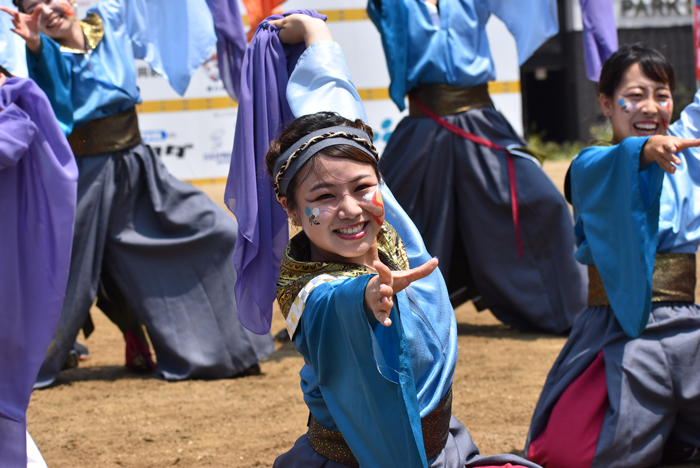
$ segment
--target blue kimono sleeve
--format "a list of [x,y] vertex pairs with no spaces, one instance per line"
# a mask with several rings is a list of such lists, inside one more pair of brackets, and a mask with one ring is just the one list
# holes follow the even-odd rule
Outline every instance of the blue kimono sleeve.
[[[325,412],[314,414],[323,426],[337,426],[362,468],[381,467],[427,467],[415,386],[408,347],[404,334],[399,310],[409,310],[408,298],[402,293],[396,296],[398,304],[391,312],[392,323],[391,327],[383,327],[364,309],[364,292],[371,275],[364,275],[356,278],[336,281],[318,286],[308,297],[295,340],[295,344],[313,370],[332,421],[328,421]],[[313,414],[315,409],[310,405]]]
[[368,16],[380,33],[385,54],[390,78],[390,85],[389,90],[391,99],[395,102],[401,111],[405,110],[405,97],[408,91],[406,81],[406,77],[408,66],[407,59],[408,53],[407,48],[410,41],[408,27],[408,11],[403,0],[368,0],[367,9]]
[[14,103],[12,103],[0,112],[0,170],[15,166],[28,150],[37,133],[38,129],[27,113]]
[[216,39],[212,16],[205,0],[103,0],[96,8],[103,20],[109,22],[116,35],[126,34],[131,41],[135,58],[145,60],[159,74],[169,81],[174,90],[181,96],[186,90],[191,77],[207,58],[216,44]]
[[518,54],[519,67],[549,38],[557,34],[559,29],[558,22],[557,4],[556,0],[487,0],[491,12],[504,22],[515,38]]
[[27,49],[27,64],[29,76],[35,81],[47,96],[50,102],[61,128],[65,135],[69,135],[73,131],[74,121],[74,111],[71,96],[72,76],[70,64],[64,60],[58,44],[50,38],[41,33],[41,50],[39,55],[35,55]]
[[313,114],[321,111],[336,112],[349,120],[360,119],[366,122],[367,118],[364,107],[354,84],[342,49],[338,43],[331,41],[318,41],[309,46],[299,58],[287,84],[286,96],[291,109],[295,117]]
[[639,157],[647,138],[632,137],[624,140],[618,145],[609,147],[591,147],[584,149],[574,161],[571,168],[572,200],[576,225],[575,232],[578,249],[575,255],[578,261],[584,264],[594,264],[599,272],[612,309],[618,321],[627,335],[634,338],[640,335],[646,326],[651,306],[652,288],[651,283],[658,237],[659,213],[659,202],[664,173],[655,161],[644,171],[639,172]]
[[[673,175],[665,178],[661,197],[659,245],[658,252],[691,253],[696,253],[700,244],[700,197],[698,197],[698,187],[700,187],[700,148],[691,147],[677,154],[682,162]],[[680,138],[689,139],[700,138],[700,89],[695,94],[694,101],[681,112],[680,119],[672,124],[668,130],[669,134]]]

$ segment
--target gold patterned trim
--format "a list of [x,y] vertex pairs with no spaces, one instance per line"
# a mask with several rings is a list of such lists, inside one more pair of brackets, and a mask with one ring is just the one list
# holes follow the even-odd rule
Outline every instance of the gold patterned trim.
[[286,317],[286,326],[290,339],[293,337],[300,319],[304,310],[307,298],[314,289],[322,284],[343,278],[341,277],[324,274],[315,277],[304,286],[291,305],[288,315]]
[[[328,430],[322,426],[310,412],[307,435],[310,446],[319,454],[337,463],[357,468],[359,464],[340,432]],[[439,454],[445,447],[449,434],[449,426],[451,418],[452,394],[451,387],[445,396],[441,399],[436,408],[421,421],[423,439],[426,455],[428,460]]]
[[[316,277],[322,275],[329,275],[335,279],[356,277],[366,274],[377,273],[374,269],[364,265],[345,263],[312,262],[308,260],[310,256],[310,242],[307,236],[302,231],[291,239],[285,250],[281,263],[280,274],[277,285],[277,297],[281,310],[286,322],[293,304],[297,299],[303,288]],[[407,270],[409,266],[408,258],[403,243],[395,229],[385,220],[378,234],[377,241],[380,260],[394,270]],[[298,314],[294,323],[299,324],[300,317]],[[293,331],[289,336],[293,336]]]
[[[656,253],[652,282],[652,302],[664,302],[668,301],[687,302],[695,302],[696,274],[696,254],[672,253]],[[594,265],[588,265],[589,279],[588,306],[608,306],[609,302],[603,286],[602,280],[597,269]]]
[[[102,20],[96,13],[91,13],[83,20],[79,22],[81,28],[86,39],[88,50],[94,50],[104,37],[104,28]],[[86,50],[82,50],[61,46],[60,51],[77,54],[82,54],[86,53]]]
[[493,104],[489,95],[487,84],[471,87],[456,87],[443,84],[434,84],[430,85],[422,85],[413,89],[409,95],[409,115],[412,117],[427,117],[414,101],[414,97],[439,116],[452,115],[476,108],[493,107]]

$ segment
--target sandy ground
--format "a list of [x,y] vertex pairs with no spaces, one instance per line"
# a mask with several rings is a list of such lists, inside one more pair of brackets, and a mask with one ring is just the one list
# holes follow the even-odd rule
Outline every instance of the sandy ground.
[[[29,430],[51,468],[112,467],[248,467],[271,466],[276,456],[290,448],[298,437],[306,431],[308,412],[303,402],[297,374],[304,362],[290,343],[277,344],[277,351],[261,364],[262,375],[226,380],[170,383],[130,372],[124,366],[124,342],[117,328],[96,308],[93,313],[96,330],[90,338],[82,341],[89,347],[92,357],[78,368],[61,373],[57,386],[33,393],[28,413]],[[459,334],[459,359],[454,380],[454,413],[468,428],[483,454],[490,454],[522,450],[531,416],[547,373],[566,338],[519,332],[501,324],[487,311],[478,314],[470,304],[456,310]],[[548,162],[544,167],[560,188],[568,162]],[[218,203],[223,199],[223,185],[213,184],[201,187]],[[284,328],[281,314],[276,313],[271,330],[276,333]]]

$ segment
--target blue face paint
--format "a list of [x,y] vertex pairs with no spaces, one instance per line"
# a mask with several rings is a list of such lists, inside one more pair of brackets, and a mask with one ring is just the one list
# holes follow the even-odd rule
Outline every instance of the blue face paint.
[[631,104],[624,99],[620,99],[619,101],[619,105],[620,105],[622,110],[626,113],[630,113]]
[[306,207],[305,208],[305,213],[309,218],[309,223],[312,225],[317,225],[321,224],[315,219],[319,216],[320,213],[319,208],[314,208],[312,211],[308,206]]

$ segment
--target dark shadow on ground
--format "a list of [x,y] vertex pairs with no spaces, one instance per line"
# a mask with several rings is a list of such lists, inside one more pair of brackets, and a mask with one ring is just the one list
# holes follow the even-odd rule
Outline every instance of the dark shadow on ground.
[[[288,340],[277,340],[277,337],[275,337],[275,342],[277,349],[276,351],[263,360],[263,362],[280,362],[285,359],[290,358],[296,358],[300,357],[300,353],[296,349],[292,341]],[[283,330],[286,335],[286,330]]]
[[154,378],[150,372],[137,372],[131,371],[124,366],[95,366],[91,367],[79,367],[72,369],[68,369],[61,372],[54,383],[49,388],[64,385],[69,385],[74,382],[97,381],[113,381],[130,379],[135,380],[141,380]]
[[534,332],[524,332],[506,325],[502,324],[477,325],[466,323],[457,323],[457,332],[459,336],[472,336],[505,339],[511,339],[523,341],[534,341],[540,339],[556,339],[567,338],[568,334],[556,335]]

